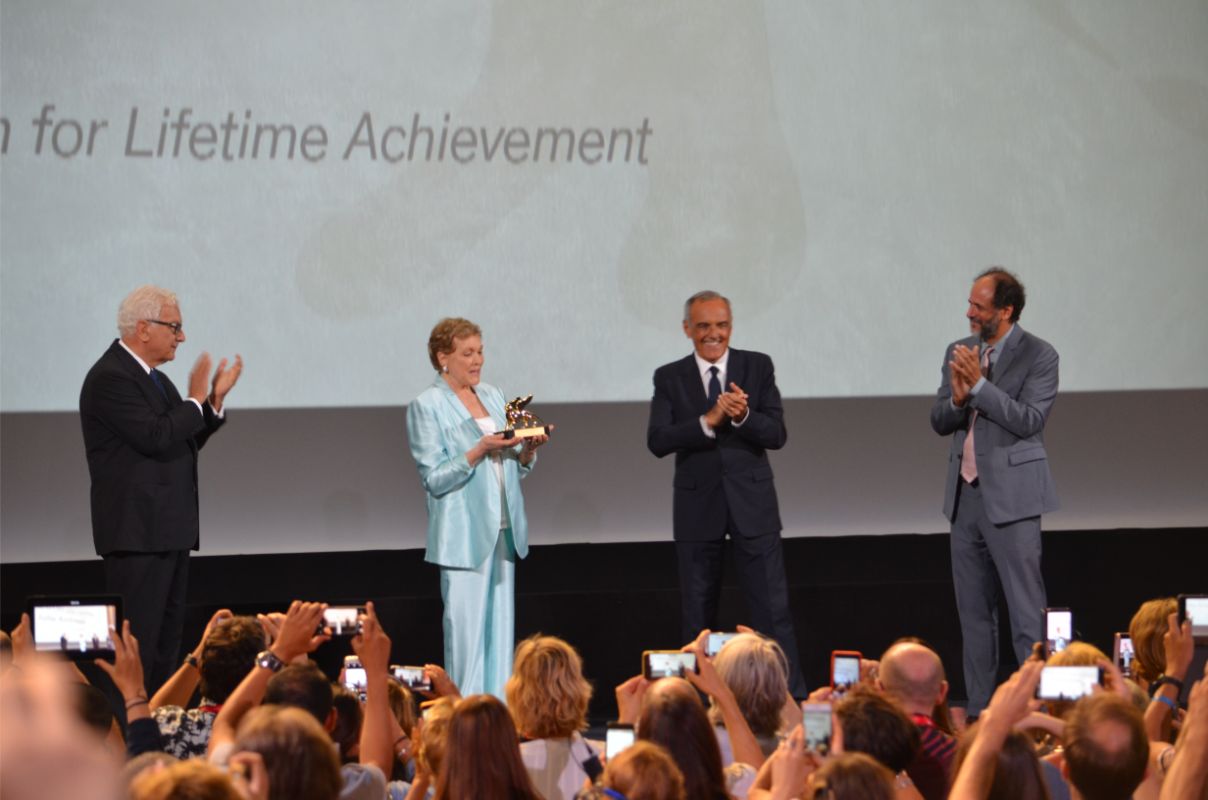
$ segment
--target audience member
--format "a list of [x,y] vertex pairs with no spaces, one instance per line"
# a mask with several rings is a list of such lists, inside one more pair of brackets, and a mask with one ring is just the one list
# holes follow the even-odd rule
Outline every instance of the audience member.
[[[990,787],[986,796],[987,800],[1050,800],[1050,795],[1043,768],[1031,739],[1023,732],[1013,731],[1008,733],[989,768]],[[972,725],[956,750],[953,763],[954,770],[959,770],[967,755],[971,744],[975,740],[977,727],[983,723],[979,722]]]
[[342,764],[357,763],[359,756],[359,741],[363,719],[363,713],[359,696],[346,687],[337,683],[332,683],[328,686],[332,694],[332,704],[334,715],[334,723],[330,732],[332,740],[336,743]]
[[1064,736],[1064,762],[1063,773],[1071,785],[1071,797],[1098,800],[1128,800],[1145,776],[1150,750],[1141,713],[1125,699],[1113,693],[1103,692],[1079,699],[1067,718]]
[[821,800],[893,800],[895,796],[894,776],[887,767],[865,753],[847,752],[827,759],[811,778],[811,792],[808,796]]
[[240,720],[237,734],[231,744],[234,753],[248,752],[260,754],[268,775],[269,800],[337,800],[342,797],[343,782],[338,756],[329,736],[311,714],[300,708],[271,705],[264,705],[248,711]]
[[1193,686],[1189,694],[1187,715],[1183,723],[1174,757],[1161,789],[1160,800],[1205,800],[1208,796],[1208,665],[1206,665],[1203,678]]
[[[228,609],[221,609],[212,616],[198,644],[178,669],[150,700],[150,709],[162,736],[164,750],[180,758],[205,756],[214,718],[233,690],[246,675],[253,664],[257,653],[265,649],[266,639],[263,628],[254,617],[236,617]],[[200,686],[200,702],[196,707],[186,708],[194,693]]]
[[685,800],[686,795],[683,775],[674,761],[664,748],[647,741],[638,741],[618,754],[608,762],[598,784],[591,789],[583,791],[577,796],[579,800],[617,800],[618,795],[628,800]]
[[637,738],[663,746],[683,773],[686,800],[715,800],[728,797],[735,793],[735,783],[753,778],[741,772],[723,771],[720,749],[705,710],[695,689],[687,681],[677,678],[664,678],[654,683],[646,693],[637,725]]
[[896,796],[903,800],[922,797],[905,771],[920,749],[920,737],[914,723],[890,701],[865,686],[857,686],[834,706],[835,729],[831,749],[836,752],[862,752],[871,756],[890,770],[895,776]]
[[145,770],[131,782],[129,790],[130,800],[269,800],[268,778],[263,761],[257,754],[245,753],[240,755],[240,763],[252,771],[247,775],[239,771],[227,772],[207,762],[196,759],[174,763],[161,769]]
[[[764,756],[770,756],[779,745],[783,711],[788,693],[788,662],[780,646],[775,640],[753,633],[744,632],[726,642],[712,661],[718,674],[732,692],[743,716],[755,737]],[[712,699],[708,713],[718,735],[724,765],[734,762],[728,735],[724,731],[722,709]]]
[[948,687],[942,662],[937,654],[924,644],[913,641],[903,641],[893,645],[880,657],[877,684],[882,693],[911,719],[919,734],[920,748],[905,770],[925,800],[937,800],[947,796],[957,738],[940,728],[935,719],[935,709],[945,707]]
[[519,743],[512,718],[504,705],[495,696],[483,694],[470,696],[458,702],[449,721],[444,759],[436,787],[435,800],[462,800],[469,797],[478,800],[541,800],[541,796],[535,791],[520,755]]
[[1134,659],[1132,663],[1132,678],[1148,691],[1150,684],[1165,672],[1166,666],[1165,651],[1163,639],[1168,630],[1168,620],[1171,614],[1177,614],[1177,601],[1172,596],[1145,601],[1138,609],[1129,623],[1128,630],[1134,649]]
[[512,674],[505,686],[506,701],[521,739],[520,753],[535,789],[546,800],[570,800],[583,786],[585,780],[595,780],[602,770],[596,747],[583,738],[581,732],[587,728],[587,712],[592,692],[591,685],[583,678],[581,657],[569,644],[555,637],[536,635],[523,641],[516,649]]

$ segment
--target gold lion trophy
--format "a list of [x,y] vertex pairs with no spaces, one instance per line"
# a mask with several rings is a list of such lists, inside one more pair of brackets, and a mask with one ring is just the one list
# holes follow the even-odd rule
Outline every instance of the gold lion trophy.
[[550,434],[552,426],[544,422],[526,408],[533,398],[531,394],[525,397],[518,397],[507,403],[505,407],[506,425],[502,433],[505,439],[520,438],[520,439]]

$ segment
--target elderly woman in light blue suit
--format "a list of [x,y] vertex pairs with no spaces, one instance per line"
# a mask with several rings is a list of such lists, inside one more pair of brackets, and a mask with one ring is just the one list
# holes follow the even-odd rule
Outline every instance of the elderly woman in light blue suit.
[[479,381],[484,356],[479,326],[462,318],[446,318],[434,327],[428,343],[430,360],[439,373],[433,383],[409,405],[407,415],[409,445],[426,492],[429,519],[425,560],[441,567],[441,592],[444,605],[444,666],[464,695],[487,692],[503,697],[504,685],[511,672],[514,636],[514,560],[527,556],[527,523],[519,481],[533,469],[537,447],[549,440],[547,436],[527,438],[521,444],[500,434],[505,424],[504,396],[499,389]]

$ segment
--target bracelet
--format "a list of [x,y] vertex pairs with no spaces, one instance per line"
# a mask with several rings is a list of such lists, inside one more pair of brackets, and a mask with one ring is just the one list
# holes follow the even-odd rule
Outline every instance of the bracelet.
[[1179,707],[1176,702],[1168,697],[1158,694],[1153,697],[1151,702],[1159,702],[1165,704],[1171,709],[1172,713],[1177,713]]
[[148,698],[138,698],[133,701],[129,702],[125,705],[126,710],[131,710],[136,707],[140,705],[149,704]]
[[1170,685],[1176,687],[1178,694],[1184,690],[1184,684],[1182,680],[1163,674],[1158,677],[1150,686],[1150,696],[1154,698],[1163,685]]

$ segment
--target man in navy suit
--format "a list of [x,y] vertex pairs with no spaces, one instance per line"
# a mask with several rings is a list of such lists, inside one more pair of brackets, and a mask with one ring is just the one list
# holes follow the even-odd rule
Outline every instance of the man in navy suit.
[[156,368],[174,358],[177,346],[185,341],[177,295],[154,286],[142,286],[126,297],[118,311],[119,336],[89,371],[80,394],[80,416],[91,481],[91,513],[95,550],[104,560],[107,591],[124,596],[123,611],[139,641],[148,690],[153,692],[175,669],[183,629],[189,550],[199,546],[197,452],[224,421],[223,400],[238,378],[243,365],[239,356],[229,368],[224,358],[210,378],[211,358],[203,352],[190,372],[188,397],[182,398],[173,383]]
[[648,448],[659,458],[675,452],[673,520],[681,586],[683,638],[692,641],[703,628],[716,628],[722,568],[722,550],[727,534],[731,537],[737,571],[753,628],[776,639],[788,658],[790,692],[796,697],[806,696],[788,601],[777,498],[767,449],[780,449],[788,438],[771,358],[761,353],[729,349],[732,321],[730,301],[712,290],[694,294],[684,305],[683,331],[694,342],[694,354],[657,369],[647,436]]

